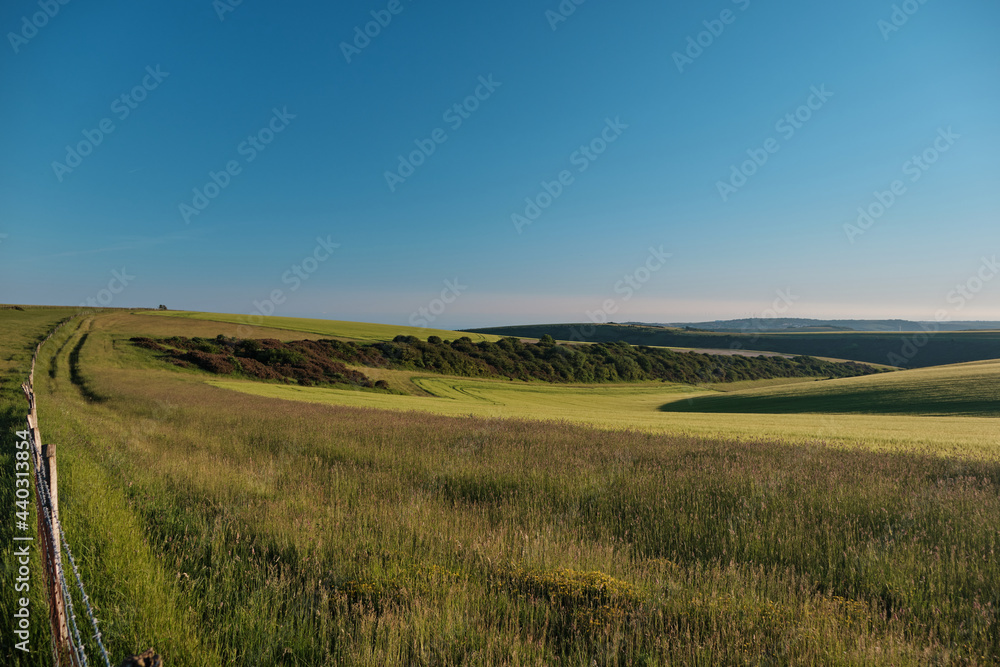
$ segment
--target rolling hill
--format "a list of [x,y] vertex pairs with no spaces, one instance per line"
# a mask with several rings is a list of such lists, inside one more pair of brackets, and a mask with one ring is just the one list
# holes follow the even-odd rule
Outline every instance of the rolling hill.
[[[566,647],[594,646],[593,655],[622,655],[621,664],[985,664],[1000,648],[996,608],[986,603],[999,589],[996,479],[1000,468],[996,383],[999,361],[838,380],[773,379],[732,385],[654,382],[587,385],[461,377],[404,368],[369,368],[392,392],[227,379],[164,363],[129,341],[135,337],[240,335],[236,322],[108,310],[76,317],[41,347],[35,379],[43,435],[59,445],[60,513],[111,654],[125,655],[141,641],[160,650],[166,664],[464,664],[450,653],[454,646],[472,647],[486,664],[591,664],[590,653],[567,656]],[[23,421],[24,402],[17,389],[37,341],[70,311],[0,311],[0,416],[10,439]],[[400,335],[379,325],[278,320],[246,332],[260,339]],[[43,582],[32,585],[33,637],[47,632]],[[14,490],[13,446],[0,450],[0,488]],[[12,559],[12,521],[0,530],[0,557]],[[728,402],[727,413],[692,411]],[[0,611],[11,616],[10,598],[0,600]],[[687,411],[663,411],[668,400]],[[0,584],[14,586],[10,570]]]
[[457,333],[453,331],[400,325],[391,325],[330,320],[269,316],[255,316],[252,321],[249,315],[195,312],[191,311],[154,311],[146,314],[158,316],[234,324],[250,331],[260,327],[314,334],[347,340],[364,341],[390,341],[398,335],[411,335],[425,340],[434,335],[444,338],[455,338],[462,335],[469,336],[474,341],[498,341],[500,336],[491,334]]
[[1000,331],[924,332],[885,333],[865,332],[757,333],[749,334],[694,331],[645,325],[604,324],[552,324],[473,329],[475,333],[536,338],[549,334],[557,340],[599,342],[625,341],[633,345],[713,349],[742,349],[850,360],[901,367],[918,368],[1000,358]]
[[800,414],[804,413],[839,414],[1000,417],[1000,361],[993,360],[955,365],[911,370],[862,378],[848,378],[785,386],[759,388],[708,396],[693,397],[683,401],[666,403],[659,410],[668,412]]

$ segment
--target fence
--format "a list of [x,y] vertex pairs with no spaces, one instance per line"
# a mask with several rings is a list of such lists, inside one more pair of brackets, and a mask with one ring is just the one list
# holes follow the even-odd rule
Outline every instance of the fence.
[[[61,321],[35,348],[28,377],[22,387],[28,403],[27,430],[35,481],[35,497],[39,551],[43,562],[49,603],[49,614],[52,638],[53,664],[57,667],[89,667],[79,621],[76,615],[70,590],[64,570],[63,552],[69,562],[82,605],[81,615],[88,621],[93,631],[91,636],[100,654],[101,664],[111,667],[111,663],[96,619],[69,544],[63,531],[59,516],[56,448],[54,444],[43,444],[40,431],[33,383],[36,364],[43,345],[62,327],[71,320]],[[153,667],[161,664],[160,658],[151,651],[126,659],[122,665],[144,664]]]

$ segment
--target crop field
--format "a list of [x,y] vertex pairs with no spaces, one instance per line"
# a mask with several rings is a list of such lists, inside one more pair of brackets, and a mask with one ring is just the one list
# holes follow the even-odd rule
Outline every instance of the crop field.
[[1000,417],[1000,361],[982,361],[963,364],[919,369],[870,377],[835,379],[805,386],[756,388],[724,395],[702,396],[689,402],[664,404],[663,410],[730,413],[763,413],[786,414],[803,413],[913,415],[955,415],[979,417]]
[[[995,664],[1000,651],[1000,427],[995,386],[1000,366],[990,362],[835,380],[773,380],[724,386],[657,383],[559,386],[366,368],[400,394],[224,379],[165,364],[129,342],[131,336],[231,336],[240,320],[120,313],[78,316],[44,346],[36,376],[42,435],[60,446],[60,512],[113,656],[155,646],[167,665],[600,665],[831,664],[854,665]],[[72,311],[0,311],[0,362],[7,443],[24,409],[15,389],[36,341]],[[407,331],[276,318],[253,336],[290,340],[329,335],[373,341]],[[11,465],[1,462],[0,483],[9,494]]]
[[[683,386],[633,385],[586,387],[552,387],[508,382],[427,376],[410,378],[413,384],[426,390],[427,396],[396,396],[349,390],[290,386],[234,380],[205,379],[206,384],[258,396],[331,405],[373,408],[406,412],[416,411],[451,416],[510,417],[533,420],[570,422],[609,429],[728,438],[751,437],[779,438],[784,436],[877,449],[913,449],[932,452],[960,449],[965,455],[990,458],[1000,451],[1000,443],[993,437],[1000,425],[996,420],[949,417],[909,417],[893,415],[803,414],[701,414],[698,401],[725,397],[737,400],[756,393],[753,389],[721,395],[716,391]],[[790,386],[800,389],[804,384],[796,382]]]

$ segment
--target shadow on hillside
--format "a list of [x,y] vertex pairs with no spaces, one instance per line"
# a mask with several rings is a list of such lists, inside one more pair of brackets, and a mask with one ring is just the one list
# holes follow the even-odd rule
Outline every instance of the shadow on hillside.
[[883,389],[879,391],[861,391],[853,393],[816,395],[796,395],[742,396],[733,394],[695,397],[663,404],[657,409],[661,412],[717,413],[745,414],[826,414],[939,416],[1000,417],[1000,404],[985,397],[970,396],[960,392],[942,391],[936,394],[919,394],[902,390]]
[[90,402],[102,402],[104,398],[92,390],[89,386],[86,379],[83,375],[80,368],[80,354],[89,337],[89,333],[84,333],[69,355],[70,369],[70,377],[72,384],[76,386],[84,399]]

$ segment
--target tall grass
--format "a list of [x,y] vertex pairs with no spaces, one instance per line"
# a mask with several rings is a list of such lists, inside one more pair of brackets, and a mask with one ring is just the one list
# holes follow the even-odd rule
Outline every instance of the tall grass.
[[[35,347],[58,322],[74,314],[77,309],[25,307],[21,309],[0,308],[0,509],[4,517],[0,524],[0,619],[0,665],[50,665],[52,660],[48,614],[48,604],[41,562],[34,542],[31,547],[29,592],[16,590],[20,564],[14,554],[25,542],[15,543],[12,537],[29,535],[36,538],[36,509],[33,495],[30,503],[29,532],[18,530],[15,523],[15,483],[14,456],[17,431],[24,430],[27,405],[20,387],[30,371],[31,358]],[[20,639],[13,635],[15,610],[20,608],[18,602],[23,596],[29,600],[30,620],[30,654],[14,648]]]
[[43,434],[60,445],[61,512],[115,656],[154,644],[172,665],[596,664],[613,665],[808,663],[843,664],[987,664],[1000,652],[998,538],[1000,466],[996,461],[865,451],[770,439],[718,440],[501,419],[461,418],[306,404],[236,393],[204,385],[189,374],[157,370],[98,317],[46,347],[58,356],[39,386]]

